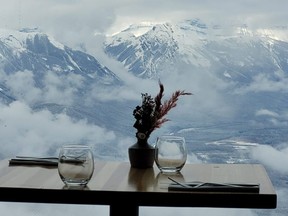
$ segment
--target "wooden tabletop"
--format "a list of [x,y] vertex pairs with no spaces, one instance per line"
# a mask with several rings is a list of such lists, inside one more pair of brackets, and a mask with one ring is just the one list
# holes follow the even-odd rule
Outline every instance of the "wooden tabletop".
[[186,164],[180,174],[169,176],[180,182],[188,182],[197,181],[225,183],[223,182],[252,183],[260,184],[260,193],[222,192],[204,192],[168,191],[168,187],[171,182],[166,175],[160,173],[157,167],[146,169],[140,169],[130,168],[129,162],[99,161],[95,161],[95,170],[92,178],[85,189],[67,189],[59,177],[57,167],[25,166],[21,165],[13,166],[9,166],[9,160],[4,160],[0,162],[0,193],[6,196],[0,195],[0,201],[21,202],[50,203],[83,204],[89,204],[117,206],[120,202],[129,204],[129,206],[158,206],[181,207],[210,207],[233,208],[276,208],[277,204],[277,196],[267,173],[263,166],[259,164]]

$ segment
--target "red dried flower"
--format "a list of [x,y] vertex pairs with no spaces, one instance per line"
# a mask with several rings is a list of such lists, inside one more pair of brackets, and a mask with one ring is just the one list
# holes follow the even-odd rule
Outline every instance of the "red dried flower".
[[164,103],[161,102],[164,95],[164,86],[159,80],[159,85],[160,89],[158,93],[154,99],[146,93],[144,95],[142,92],[142,105],[138,106],[134,109],[133,114],[136,120],[133,126],[137,129],[136,137],[144,139],[144,138],[148,138],[153,131],[157,128],[161,127],[163,123],[164,123],[170,120],[165,117],[172,108],[176,107],[179,97],[183,95],[192,95],[192,93],[186,93],[188,92],[178,90],[174,92],[169,100],[164,101]]

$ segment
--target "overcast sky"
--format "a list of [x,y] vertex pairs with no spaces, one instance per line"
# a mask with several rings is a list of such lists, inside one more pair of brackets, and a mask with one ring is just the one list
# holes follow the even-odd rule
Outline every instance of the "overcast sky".
[[[218,24],[246,24],[252,28],[263,28],[282,25],[288,26],[287,0],[204,0],[88,0],[0,0],[0,28],[17,29],[27,27],[33,28],[37,27],[46,33],[52,34],[56,39],[64,43],[77,46],[82,43],[88,45],[95,42],[95,33],[97,33],[99,41],[101,41],[101,35],[110,34],[118,31],[133,23],[142,21],[159,22],[198,18],[206,22]],[[56,117],[47,111],[35,112],[29,107],[30,99],[36,97],[52,98],[57,96],[57,100],[69,100],[73,95],[72,87],[62,80],[56,83],[67,84],[67,91],[59,93],[55,85],[50,85],[49,91],[41,92],[31,84],[31,75],[27,71],[25,75],[18,73],[5,78],[10,88],[21,92],[23,101],[18,101],[7,106],[0,104],[0,122],[1,128],[0,132],[2,143],[0,156],[18,154],[46,154],[50,148],[56,148],[63,143],[72,141],[80,141],[84,137],[98,144],[102,142],[113,142],[122,147],[123,153],[127,151],[127,144],[134,142],[133,138],[120,140],[114,136],[113,132],[97,126],[89,124],[85,121],[74,122],[64,114]],[[287,162],[288,149],[286,143],[283,148],[275,149],[269,146],[261,145],[250,156],[280,173],[287,173]],[[204,210],[176,209],[163,208],[158,211],[145,208],[143,215],[158,215],[164,212],[166,216],[175,215],[179,212],[183,215],[191,215],[191,211],[198,215],[255,215],[249,210]],[[215,80],[205,80],[205,84],[201,81],[202,77],[194,77],[195,84],[192,91],[194,93],[205,85],[205,89],[210,89],[210,98],[205,102],[208,107],[212,106],[216,109],[224,109],[220,112],[227,114],[231,111],[226,109],[224,102],[214,89]],[[50,210],[46,206],[29,208],[25,207],[12,208],[10,204],[0,204],[1,210],[9,216],[36,215],[50,215]],[[263,77],[258,77],[265,88],[280,90],[287,87],[287,78],[284,85],[272,85]],[[147,89],[148,82],[130,82],[140,88]],[[156,83],[150,83],[149,91],[153,94],[159,89]],[[240,91],[244,93],[249,90],[259,89],[259,86],[252,85]],[[200,104],[196,101],[203,96],[199,93],[194,96],[191,104]],[[55,77],[47,77],[47,83],[51,84]],[[62,210],[54,216],[63,215],[64,208],[56,206]],[[133,92],[119,91],[126,97]],[[283,200],[287,200],[287,193],[282,193]],[[82,212],[80,208],[74,212],[72,207],[73,215],[77,215],[77,211]],[[182,86],[187,91],[190,83]],[[120,69],[119,63],[111,66]],[[181,83],[181,77],[177,77],[177,83]],[[167,96],[175,89],[169,89]],[[126,79],[137,79],[131,76]],[[215,103],[222,105],[215,107]],[[88,208],[87,213],[92,209]]]
[[132,23],[143,21],[160,22],[187,19],[199,18],[205,22],[209,22],[219,24],[235,24],[244,23],[251,27],[264,27],[274,25],[287,25],[288,15],[287,11],[288,5],[288,1],[284,0],[278,0],[274,1],[268,0],[240,0],[236,1],[226,0],[157,0],[63,0],[60,1],[56,0],[0,0],[0,27],[16,29],[26,27],[37,27],[46,32],[52,33],[55,37],[68,43],[74,43],[87,40],[92,34],[97,33],[104,34],[118,31]]

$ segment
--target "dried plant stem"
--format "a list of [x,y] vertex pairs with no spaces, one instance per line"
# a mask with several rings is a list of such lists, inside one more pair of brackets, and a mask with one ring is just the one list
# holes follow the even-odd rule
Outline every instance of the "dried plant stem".
[[159,80],[159,85],[160,89],[158,93],[154,99],[146,93],[142,95],[142,105],[138,106],[134,109],[133,114],[136,120],[134,126],[137,130],[137,135],[143,137],[149,137],[152,132],[157,128],[160,128],[163,123],[164,123],[170,120],[165,117],[171,109],[177,106],[177,102],[180,96],[186,95],[190,95],[192,94],[187,92],[178,90],[174,92],[169,100],[164,101],[164,103],[161,102],[164,96],[164,86]]
[[[157,128],[160,128],[162,124],[170,120],[166,118],[163,117],[168,114],[169,111],[173,108],[177,106],[177,102],[180,96],[187,95],[192,95],[192,93],[186,93],[188,92],[178,90],[174,92],[169,100],[164,101],[163,105],[161,105],[161,100],[163,96],[164,88],[162,84],[159,82],[160,87],[160,91],[159,93],[155,98],[155,100],[156,104],[160,104],[157,110],[158,114],[157,119],[153,127],[151,132]],[[162,85],[162,87],[160,86]]]

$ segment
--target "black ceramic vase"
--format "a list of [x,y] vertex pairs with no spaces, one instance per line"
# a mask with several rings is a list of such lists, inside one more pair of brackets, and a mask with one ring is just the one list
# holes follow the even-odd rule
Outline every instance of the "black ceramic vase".
[[148,138],[146,138],[142,139],[137,137],[137,142],[133,145],[129,147],[128,152],[130,163],[132,168],[138,168],[142,169],[149,168],[153,167],[154,163],[155,148],[148,143]]

